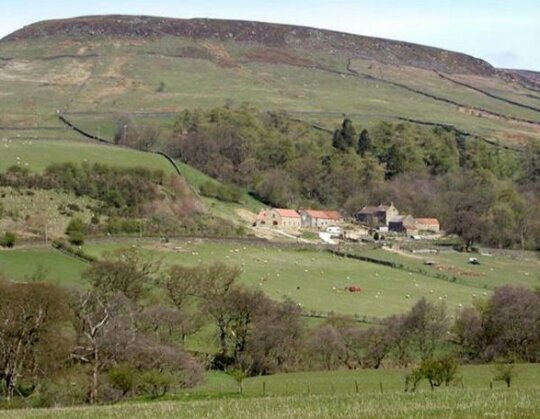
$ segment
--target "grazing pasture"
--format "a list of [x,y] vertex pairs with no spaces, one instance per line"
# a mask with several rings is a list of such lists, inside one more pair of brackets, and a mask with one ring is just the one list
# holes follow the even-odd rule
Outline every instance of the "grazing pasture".
[[[366,320],[383,317],[408,310],[419,298],[424,297],[434,301],[445,301],[451,314],[461,305],[470,305],[474,299],[487,297],[491,290],[472,284],[455,283],[376,264],[338,257],[324,251],[300,249],[244,242],[218,242],[199,240],[176,240],[163,244],[156,241],[144,240],[90,244],[83,246],[86,252],[99,257],[103,252],[125,247],[136,246],[162,260],[165,265],[178,264],[191,266],[218,261],[241,266],[243,270],[241,280],[246,284],[260,288],[273,298],[279,299],[288,297],[301,304],[306,312],[325,315],[331,312],[353,315]],[[350,292],[344,289],[350,286],[362,287],[362,292]]]
[[[451,315],[461,307],[470,305],[477,299],[487,298],[495,287],[508,283],[533,287],[538,285],[538,262],[534,260],[514,260],[508,257],[492,257],[479,266],[479,272],[486,275],[469,277],[466,273],[476,268],[467,264],[467,254],[454,254],[435,257],[438,261],[451,262],[465,272],[454,282],[432,276],[439,272],[436,267],[424,266],[421,260],[412,259],[408,266],[409,258],[382,250],[373,250],[360,253],[384,260],[402,262],[406,269],[392,268],[368,262],[334,256],[326,251],[287,246],[279,246],[248,241],[218,241],[195,239],[184,239],[172,240],[168,243],[161,243],[156,239],[116,239],[112,241],[89,242],[83,246],[84,251],[94,256],[101,256],[104,252],[126,247],[136,246],[142,251],[161,259],[164,267],[174,264],[190,266],[218,261],[241,266],[243,270],[241,282],[259,288],[277,300],[287,297],[302,305],[305,312],[314,315],[327,315],[333,313],[352,315],[362,320],[373,321],[389,315],[406,311],[421,297],[445,303]],[[33,273],[41,265],[48,270],[47,279],[57,279],[62,283],[72,283],[77,281],[85,264],[51,249],[41,248],[18,249],[0,252],[0,270],[18,280],[22,280]],[[406,271],[415,268],[424,269],[427,274]],[[349,292],[349,287],[360,287],[361,292]]]
[[[529,252],[522,256],[512,256],[508,254],[502,254],[485,252],[478,255],[470,255],[465,253],[451,252],[435,254],[414,254],[406,252],[398,253],[382,249],[367,249],[355,247],[350,249],[352,253],[402,265],[406,269],[415,271],[422,270],[429,275],[442,274],[451,278],[456,278],[456,282],[481,288],[492,288],[508,284],[536,287],[540,286],[540,260],[533,252]],[[469,256],[475,256],[480,260],[480,265],[472,265],[468,263]],[[425,261],[434,262],[434,265],[425,265]]]
[[0,273],[10,279],[23,281],[30,280],[34,275],[39,277],[35,279],[43,279],[60,284],[71,285],[79,282],[81,274],[84,270],[88,268],[88,265],[72,257],[63,254],[51,247],[38,247],[34,248],[28,248],[4,250],[0,250]]
[[148,169],[160,169],[170,173],[174,173],[173,167],[160,155],[142,152],[130,149],[83,141],[39,140],[10,140],[0,138],[0,172],[4,171],[11,166],[20,166],[34,172],[42,172],[47,166],[57,163],[68,163],[81,164],[86,162],[91,164],[96,163],[119,167],[135,167],[142,166]]

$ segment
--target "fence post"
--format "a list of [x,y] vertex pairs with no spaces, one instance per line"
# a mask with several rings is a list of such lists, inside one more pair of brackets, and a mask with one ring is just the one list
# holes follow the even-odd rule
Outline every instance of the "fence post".
[[307,386],[307,395],[310,395],[310,386],[308,381]]
[[379,383],[380,391],[380,393],[383,394],[383,385],[381,380]]
[[331,382],[331,385],[332,393],[335,394],[335,387],[333,382]]
[[266,383],[264,380],[262,383],[262,393],[263,397],[266,396]]
[[355,380],[355,391],[357,395],[359,393],[359,389],[358,382],[359,381]]
[[285,395],[288,396],[288,383],[285,383]]

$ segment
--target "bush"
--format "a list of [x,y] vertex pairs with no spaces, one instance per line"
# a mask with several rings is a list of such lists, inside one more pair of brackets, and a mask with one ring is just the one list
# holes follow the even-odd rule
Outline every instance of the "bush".
[[136,386],[137,380],[137,373],[135,369],[132,365],[128,364],[120,364],[109,371],[108,375],[109,381],[112,387],[122,392],[122,398],[134,390]]
[[414,392],[422,379],[427,379],[432,391],[436,387],[440,387],[443,383],[447,386],[453,381],[455,380],[458,368],[458,362],[454,357],[448,356],[444,356],[439,358],[430,358],[426,359],[417,367],[412,370],[410,374],[406,376],[406,386],[405,391],[409,390]]
[[200,193],[204,196],[214,198],[224,202],[228,202],[241,203],[243,194],[241,189],[233,185],[224,185],[211,181],[207,181],[200,186]]
[[37,396],[37,407],[51,407],[61,405],[61,406],[78,405],[85,403],[89,392],[90,386],[89,378],[82,367],[73,367],[60,374],[49,379],[39,388]]
[[83,244],[84,242],[86,230],[86,226],[83,221],[79,218],[72,218],[66,229],[66,234],[68,237],[71,244],[79,246]]
[[155,398],[163,396],[169,391],[175,382],[177,382],[177,378],[172,373],[165,371],[162,372],[157,370],[148,370],[140,375],[139,382],[139,387],[142,392],[148,395],[152,398]]
[[498,363],[495,368],[495,374],[493,379],[496,381],[501,381],[505,382],[508,388],[510,388],[512,379],[515,377],[516,373],[514,364]]
[[10,232],[6,232],[2,238],[0,240],[0,246],[8,248],[10,248],[14,247],[16,240],[16,236],[14,233]]
[[69,241],[72,245],[79,246],[83,244],[84,244],[85,237],[84,233],[83,233],[79,231],[75,231],[70,233],[68,237]]
[[141,223],[138,219],[122,218],[110,218],[107,222],[106,229],[107,233],[114,234],[124,233],[131,234],[140,233]]

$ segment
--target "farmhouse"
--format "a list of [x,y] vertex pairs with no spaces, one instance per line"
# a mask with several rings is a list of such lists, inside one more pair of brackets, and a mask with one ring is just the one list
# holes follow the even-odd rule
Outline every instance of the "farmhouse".
[[398,233],[413,234],[417,231],[416,227],[415,220],[411,215],[398,215],[389,220],[389,224],[388,225],[389,231]]
[[299,213],[292,209],[273,208],[268,210],[261,210],[257,216],[256,225],[259,226],[264,226],[288,229],[301,229],[301,217]]
[[358,223],[374,227],[379,226],[388,226],[390,220],[398,216],[399,212],[395,206],[391,202],[390,205],[368,206],[364,207],[354,215]]
[[440,226],[439,221],[435,218],[416,218],[415,221],[416,228],[418,232],[426,231],[438,233],[440,230]]
[[343,223],[343,218],[339,212],[335,211],[309,210],[301,210],[300,213],[303,227],[308,227],[321,229],[325,229],[328,227],[337,225]]

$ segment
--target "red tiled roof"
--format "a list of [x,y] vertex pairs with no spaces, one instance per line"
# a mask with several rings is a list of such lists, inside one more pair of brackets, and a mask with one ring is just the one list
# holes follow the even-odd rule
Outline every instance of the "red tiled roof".
[[439,224],[439,221],[435,218],[416,218],[415,220],[417,224],[431,225],[438,224]]
[[291,209],[287,209],[275,208],[274,210],[276,213],[282,217],[295,218],[300,218],[300,216],[297,211]]
[[339,212],[335,211],[312,210],[311,210],[305,210],[306,213],[313,218],[325,219],[334,220],[341,220],[342,218],[341,214]]

